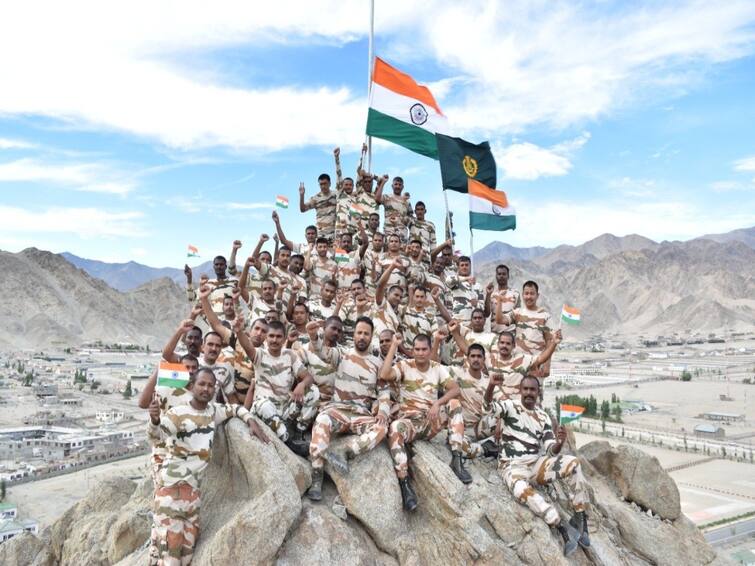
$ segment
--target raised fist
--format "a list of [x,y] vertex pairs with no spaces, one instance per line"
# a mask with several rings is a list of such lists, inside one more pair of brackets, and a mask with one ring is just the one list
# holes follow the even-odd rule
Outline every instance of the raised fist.
[[300,182],[299,189],[299,193],[302,197],[305,193],[305,189],[304,184],[303,182]]
[[241,248],[242,246],[242,242],[239,240],[234,240],[232,249],[235,251]]

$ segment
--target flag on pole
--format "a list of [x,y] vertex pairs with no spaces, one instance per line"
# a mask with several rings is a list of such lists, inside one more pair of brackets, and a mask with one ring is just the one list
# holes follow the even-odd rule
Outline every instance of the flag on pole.
[[162,361],[159,366],[157,380],[157,387],[180,388],[185,388],[187,385],[190,377],[188,369],[184,364],[178,363],[170,363]]
[[366,130],[367,135],[377,137],[397,144],[417,153],[436,159],[438,158],[438,149],[434,134],[447,131],[447,121],[429,89],[419,84],[411,77],[376,57],[374,63],[370,93],[368,116]]
[[367,211],[360,205],[356,203],[351,203],[349,206],[349,210],[348,212],[351,219],[357,221],[368,217]]
[[346,263],[350,260],[349,254],[346,250],[339,248],[335,248],[335,254],[334,258],[337,263]]
[[516,229],[516,218],[514,209],[509,204],[505,192],[491,189],[480,182],[470,178],[468,182],[469,206],[469,225],[470,229],[501,231]]
[[187,250],[187,257],[200,257],[199,255],[198,248],[192,245],[188,245]]
[[560,415],[559,420],[559,424],[564,425],[573,422],[577,420],[581,417],[585,410],[585,408],[575,405],[571,405],[561,404],[559,412]]
[[289,200],[285,196],[279,195],[276,197],[276,201],[275,203],[277,207],[285,209],[288,209],[289,205]]
[[581,311],[575,307],[571,307],[565,304],[564,303],[562,310],[561,316],[561,320],[566,323],[576,325],[580,324],[581,320]]
[[454,138],[438,133],[436,136],[443,188],[463,193],[468,192],[468,179],[473,179],[491,188],[496,188],[497,177],[496,172],[496,163],[488,142],[477,144],[470,143],[460,138]]

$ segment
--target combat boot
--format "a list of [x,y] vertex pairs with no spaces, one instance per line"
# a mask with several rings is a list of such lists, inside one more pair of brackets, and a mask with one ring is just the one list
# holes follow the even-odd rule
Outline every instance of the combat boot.
[[323,468],[312,468],[312,479],[311,484],[307,493],[308,498],[312,501],[321,501],[322,497]]
[[450,466],[452,470],[460,481],[465,484],[469,484],[473,481],[471,476],[467,469],[464,467],[461,454],[455,451],[452,454],[452,460]]
[[492,439],[488,439],[482,442],[483,455],[486,457],[490,457],[497,458],[499,455],[499,447]]
[[582,547],[586,548],[590,546],[590,542],[587,523],[587,518],[585,512],[581,511],[582,512],[576,512],[571,518],[569,522],[577,531],[581,532],[581,534],[578,542]]
[[417,508],[418,504],[417,497],[411,485],[408,476],[399,480],[399,481],[404,509],[411,512]]
[[297,426],[294,430],[293,434],[287,439],[285,443],[289,448],[293,452],[299,456],[306,458],[309,456],[309,443],[306,439],[304,430],[300,430]]
[[349,465],[346,457],[342,455],[335,452],[329,450],[325,453],[324,457],[327,462],[331,465],[334,471],[338,474],[342,476],[348,475],[349,471]]
[[564,555],[568,557],[576,551],[579,545],[580,532],[576,530],[569,524],[565,524],[562,522],[555,527],[561,535],[564,541]]

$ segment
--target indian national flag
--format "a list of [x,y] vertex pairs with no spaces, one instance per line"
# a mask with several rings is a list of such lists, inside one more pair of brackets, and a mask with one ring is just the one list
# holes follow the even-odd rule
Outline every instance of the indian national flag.
[[506,195],[503,191],[495,190],[474,179],[470,178],[468,182],[469,206],[469,223],[470,229],[500,231],[516,229],[516,218],[514,209],[509,205]]
[[559,424],[567,424],[577,420],[581,417],[585,409],[583,407],[572,405],[560,404],[560,413]]
[[275,203],[277,207],[285,209],[288,209],[289,205],[289,199],[284,196],[279,195],[276,197],[276,201]]
[[335,254],[334,258],[337,263],[346,263],[350,260],[349,254],[346,250],[338,248],[335,249]]
[[187,257],[200,257],[199,255],[198,248],[192,245],[188,245],[187,250]]
[[561,318],[563,322],[570,324],[580,324],[581,320],[581,311],[578,309],[564,304],[562,310]]
[[367,135],[378,137],[405,147],[410,150],[438,160],[437,142],[434,133],[447,133],[447,120],[441,111],[428,87],[418,84],[408,75],[394,68],[381,59],[376,57],[373,71],[366,131]]
[[356,203],[351,203],[349,206],[349,214],[351,218],[358,220],[363,218],[366,216],[366,212],[364,208],[360,205]]
[[189,372],[185,365],[178,363],[170,363],[162,361],[164,362],[160,362],[158,373],[157,382],[157,387],[180,388],[184,388],[187,386],[189,379]]

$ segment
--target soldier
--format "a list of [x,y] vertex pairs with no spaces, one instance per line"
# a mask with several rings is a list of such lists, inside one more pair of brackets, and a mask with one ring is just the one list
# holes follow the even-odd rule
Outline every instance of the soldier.
[[353,338],[356,322],[360,317],[370,315],[373,304],[373,298],[367,294],[364,283],[361,279],[354,279],[351,283],[349,289],[349,294],[340,298],[343,300],[343,305],[336,314],[340,316],[343,322],[343,331],[342,342],[347,346],[353,345]]
[[[413,359],[394,363],[394,356],[401,338],[395,337],[380,370],[380,378],[387,382],[398,382],[400,389],[400,405],[395,419],[390,426],[389,440],[390,450],[401,489],[403,503],[406,510],[413,511],[417,506],[417,497],[408,479],[408,460],[405,445],[417,439],[429,439],[436,435],[443,426],[447,426],[449,442],[452,453],[451,468],[457,477],[465,484],[471,483],[472,477],[462,464],[461,452],[464,434],[464,425],[461,405],[457,398],[461,392],[446,367],[430,359],[431,349],[430,337],[421,333],[413,339]],[[441,389],[444,394],[439,397]]]
[[315,321],[323,321],[329,317],[337,314],[341,307],[345,296],[337,296],[337,287],[335,281],[331,280],[325,280],[321,286],[321,291],[319,298],[312,294],[312,298],[309,302],[310,320]]
[[[268,326],[266,348],[247,345],[247,352],[255,369],[255,386],[251,412],[263,420],[294,453],[307,457],[309,444],[305,439],[305,433],[316,416],[319,399],[319,391],[312,376],[304,365],[300,357],[292,350],[284,347],[285,335],[285,326],[279,322],[271,322]],[[294,434],[289,434],[289,427],[292,421],[296,422]]]
[[336,255],[335,257],[337,266],[336,275],[336,279],[339,293],[347,291],[352,281],[360,278],[363,258],[368,248],[368,243],[363,226],[360,221],[359,226],[360,234],[363,236],[361,240],[363,243],[354,251],[352,243],[352,235],[347,233],[343,234],[339,240],[340,248],[336,250]]
[[[201,355],[203,339],[203,333],[201,328],[195,325],[194,319],[187,319],[182,321],[174,334],[162,350],[162,358],[166,361],[172,363],[179,363],[183,352],[175,353],[181,340],[185,345],[185,352],[197,358]],[[197,311],[201,313],[201,305]]]
[[[438,327],[437,317],[434,312],[429,309],[427,298],[427,289],[423,287],[410,289],[411,298],[408,306],[400,308],[401,327],[404,334],[404,347],[412,350],[414,337],[420,334],[431,336]],[[438,290],[434,289],[431,296],[440,315],[446,320],[451,320],[450,315],[441,301]]]
[[418,201],[415,205],[414,209],[415,215],[409,222],[409,241],[416,240],[420,241],[423,252],[422,256],[422,260],[426,267],[429,267],[431,262],[430,257],[431,250],[435,249],[437,244],[436,239],[436,231],[434,223],[425,219],[426,211],[426,206],[422,201]]
[[[314,501],[319,501],[322,496],[323,467],[326,460],[331,464],[336,473],[348,474],[348,460],[370,450],[382,441],[386,434],[390,408],[390,393],[388,388],[378,388],[378,374],[381,361],[370,353],[373,330],[372,320],[363,316],[356,323],[353,348],[327,347],[318,339],[315,327],[309,332],[315,352],[323,360],[337,368],[332,400],[322,408],[313,428],[310,455],[312,466],[312,482],[307,496]],[[350,433],[357,436],[350,439],[343,455],[337,454],[329,449],[332,434]],[[377,405],[377,415],[373,416],[373,405]]]
[[[375,296],[375,305],[373,308],[372,317],[375,327],[375,333],[379,336],[385,330],[390,330],[395,333],[400,332],[401,320],[399,315],[401,302],[404,294],[403,288],[397,285],[393,285],[388,288],[388,283],[393,268],[385,270],[379,280]],[[388,290],[386,294],[386,287]]]
[[300,212],[305,212],[312,209],[316,209],[316,221],[318,237],[325,238],[326,242],[333,241],[335,235],[336,193],[330,190],[331,183],[330,176],[324,172],[318,178],[318,183],[321,191],[311,198],[305,203],[304,199],[305,191],[304,183],[300,183],[299,189],[300,201]]
[[356,194],[354,191],[354,180],[350,177],[346,177],[337,189],[336,214],[335,241],[340,242],[344,235],[354,236],[356,233],[356,225],[358,220],[361,220],[361,210],[356,204]]
[[[210,302],[212,309],[216,314],[221,315],[223,311],[223,300],[226,295],[230,296],[234,287],[238,286],[238,280],[234,277],[228,277],[227,270],[227,261],[225,257],[219,255],[214,258],[213,263],[213,269],[216,275],[215,279],[209,279],[202,283],[202,285],[207,285],[211,288]],[[189,296],[190,302],[196,302],[196,294],[192,292]]]
[[364,278],[367,288],[371,293],[375,292],[382,270],[380,265],[380,261],[383,252],[384,236],[381,232],[377,231],[371,235],[371,243],[364,255],[362,264],[364,268]]
[[307,251],[311,251],[314,249],[316,240],[318,236],[317,226],[312,225],[305,227],[305,243],[295,243],[286,237],[282,229],[279,216],[276,210],[272,212],[272,217],[276,227],[276,232],[281,243],[282,244],[290,249],[295,254],[304,255]]
[[488,370],[491,375],[496,375],[500,384],[501,392],[504,398],[518,398],[521,382],[524,377],[530,374],[531,370],[549,361],[562,339],[561,331],[557,330],[549,341],[545,349],[535,356],[514,349],[514,335],[510,332],[504,331],[499,335],[498,346],[498,351],[491,354],[489,359]]
[[[483,309],[475,308],[472,312],[469,326],[459,325],[459,333],[466,346],[477,343],[484,347],[488,357],[497,349],[498,337],[496,334],[484,330],[486,319]],[[455,341],[446,344],[447,353],[444,357],[450,365],[457,366],[463,366],[465,359],[465,352],[460,349]]]
[[330,361],[318,355],[318,343],[312,341],[311,335],[318,336],[318,328],[322,325],[322,343],[327,348],[337,348],[343,331],[343,326],[341,320],[338,316],[331,316],[323,322],[308,322],[306,333],[308,342],[306,347],[303,351],[305,362],[319,390],[319,406],[323,407],[332,400],[337,370],[337,365],[333,365]]
[[[525,306],[512,310],[509,315],[502,312],[503,304],[499,303],[501,308],[496,310],[496,320],[498,324],[507,325],[516,324],[516,349],[524,353],[536,356],[544,350],[550,339],[552,331],[550,313],[545,309],[537,305],[539,294],[539,288],[536,282],[528,281],[523,284],[522,297]],[[550,374],[550,365],[549,361],[539,366],[535,366],[531,373],[542,380]]]
[[[495,386],[500,385],[500,377],[492,375],[485,394],[484,408],[501,420],[502,435],[501,440],[502,448],[499,458],[499,473],[512,495],[561,534],[564,540],[564,555],[569,556],[577,549],[578,545],[589,546],[585,509],[589,499],[586,483],[578,457],[559,454],[566,439],[566,429],[559,425],[554,439],[550,416],[537,406],[540,390],[540,381],[532,376],[524,377],[520,384],[521,400],[507,399],[499,401],[492,401]],[[568,524],[563,524],[557,510],[531,486],[548,484],[560,479],[568,483],[570,500],[575,513]]]
[[384,208],[384,232],[389,235],[395,234],[399,237],[401,242],[405,244],[407,237],[407,228],[411,214],[411,205],[409,201],[410,197],[409,193],[403,193],[404,186],[404,182],[402,178],[397,176],[392,180],[392,194],[386,195],[381,195],[380,201]]
[[328,256],[328,248],[329,244],[327,239],[323,237],[318,237],[315,248],[315,253],[314,258],[311,253],[305,254],[304,270],[309,287],[309,296],[314,298],[320,295],[322,285],[325,280],[336,280],[337,265],[335,261]]
[[508,266],[501,264],[496,267],[495,275],[496,279],[496,285],[489,284],[486,289],[485,301],[484,308],[486,317],[490,317],[490,328],[494,333],[499,334],[504,331],[515,332],[516,328],[515,324],[507,325],[498,324],[496,320],[497,304],[501,302],[501,314],[508,315],[516,308],[521,308],[521,298],[520,294],[517,290],[508,288],[509,280],[509,270]]
[[447,278],[446,281],[451,292],[453,303],[453,316],[463,324],[469,324],[471,318],[472,310],[482,303],[482,294],[474,276],[471,275],[471,262],[470,258],[466,256],[459,257],[458,268],[458,274]]
[[399,236],[395,234],[388,234],[388,249],[381,255],[378,263],[381,274],[393,264],[393,270],[388,281],[388,285],[400,285],[403,289],[407,287],[406,273],[409,266],[409,261],[403,253]]
[[160,472],[159,486],[156,490],[153,521],[159,555],[158,563],[168,565],[185,565],[191,562],[196,541],[199,535],[200,487],[202,473],[210,461],[215,429],[220,424],[235,416],[241,419],[248,425],[251,435],[266,443],[269,441],[246,409],[237,405],[219,405],[211,402],[215,395],[216,379],[211,369],[201,367],[190,381],[192,400],[188,403],[170,408],[162,416],[156,399],[150,406],[150,420],[148,434],[149,438],[159,438],[165,443],[167,454]]

